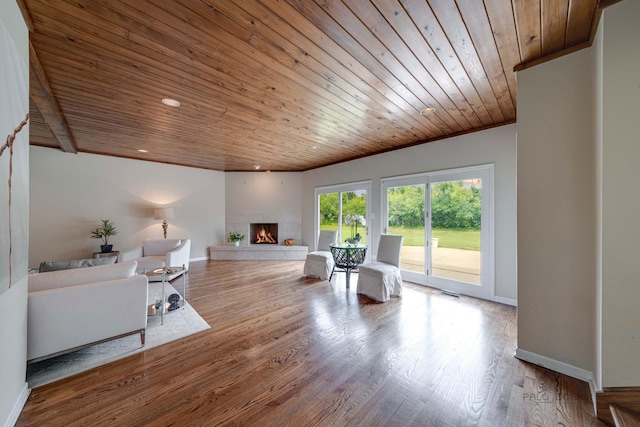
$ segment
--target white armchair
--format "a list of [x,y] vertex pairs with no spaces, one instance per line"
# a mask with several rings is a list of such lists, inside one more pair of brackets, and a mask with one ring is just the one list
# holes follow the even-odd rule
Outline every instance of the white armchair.
[[319,234],[317,250],[307,254],[306,260],[304,266],[303,275],[317,277],[323,280],[327,280],[329,279],[334,267],[334,260],[329,247],[330,243],[335,243],[337,235],[337,231],[333,230],[321,230]]
[[138,263],[137,273],[165,267],[184,267],[188,270],[189,266],[190,252],[190,239],[150,239],[144,240],[141,245],[129,251],[120,253],[118,257],[118,262],[122,262],[132,260],[136,260]]
[[400,296],[402,292],[402,279],[399,267],[403,236],[399,235],[387,235],[383,234],[380,237],[378,248],[376,262],[366,263],[359,266],[359,273],[357,289],[357,293],[365,295],[380,302],[385,302],[392,296]]

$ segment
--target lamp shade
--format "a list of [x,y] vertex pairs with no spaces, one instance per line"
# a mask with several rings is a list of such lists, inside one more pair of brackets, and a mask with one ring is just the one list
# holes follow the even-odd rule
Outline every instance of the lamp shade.
[[164,207],[166,208],[155,208],[154,211],[154,219],[173,219],[175,218],[174,209],[169,207]]

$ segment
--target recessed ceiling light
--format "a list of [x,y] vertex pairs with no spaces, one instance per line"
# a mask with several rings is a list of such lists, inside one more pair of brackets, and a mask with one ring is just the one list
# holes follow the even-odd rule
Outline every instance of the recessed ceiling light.
[[138,149],[137,151],[141,153],[147,153],[150,151],[143,149]]
[[427,116],[434,113],[436,111],[435,108],[431,107],[425,107],[421,112],[421,113],[423,116]]
[[313,150],[315,150],[319,147],[316,145],[315,145],[311,146],[312,151]]
[[180,102],[174,99],[168,98],[163,98],[162,101],[162,103],[168,106],[174,107],[178,107],[180,106]]
[[252,166],[255,167],[253,168],[257,170],[261,168],[261,166],[256,164],[257,165]]

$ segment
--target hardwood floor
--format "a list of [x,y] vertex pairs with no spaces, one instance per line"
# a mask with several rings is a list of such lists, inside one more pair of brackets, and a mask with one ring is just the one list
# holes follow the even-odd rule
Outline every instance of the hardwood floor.
[[357,274],[352,276],[352,288],[346,291],[344,273],[335,274],[332,283],[302,277],[303,261],[203,261],[190,264],[186,298],[210,325],[211,329],[61,381],[33,390],[16,425],[167,426],[249,425],[254,426],[312,425],[421,426],[601,426],[594,416],[588,384],[518,360],[513,356],[516,342],[516,308],[466,297],[455,298],[421,286],[405,283],[403,296],[380,305],[356,293]]

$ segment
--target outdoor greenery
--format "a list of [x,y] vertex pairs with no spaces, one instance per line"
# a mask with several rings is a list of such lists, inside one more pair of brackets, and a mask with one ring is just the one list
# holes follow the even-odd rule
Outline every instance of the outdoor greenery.
[[480,188],[472,185],[466,185],[462,182],[445,182],[434,184],[432,192],[432,228],[455,229],[468,229],[479,230],[481,218],[481,203]]
[[[345,239],[350,238],[362,238],[361,243],[366,243],[366,233],[363,232],[366,228],[366,193],[344,192],[342,195],[342,212],[343,236]],[[338,230],[339,215],[338,208],[338,192],[320,195],[320,228],[328,230]]]
[[[480,251],[480,230],[452,229],[432,229],[432,238],[439,238],[438,247],[451,248]],[[388,233],[395,234],[400,234],[404,236],[403,242],[403,246],[424,246],[424,228],[413,228],[391,227]]]
[[403,227],[424,229],[425,221],[425,190],[424,186],[419,186],[406,186],[389,188],[387,195],[389,208],[388,215],[390,227]]
[[[433,184],[431,201],[432,227],[442,229],[466,229],[479,230],[481,216],[480,189],[475,186],[466,185],[460,181],[454,182],[445,182]],[[388,192],[389,215],[389,227],[401,226],[406,227],[423,227],[425,223],[425,210],[424,206],[425,194],[425,186],[416,186],[391,187]]]
[[[320,218],[321,224],[338,224],[338,192],[320,195]],[[346,192],[342,194],[342,205],[343,215],[349,214],[366,216],[366,198],[365,194],[358,194],[354,192]]]
[[[440,239],[437,246],[480,251],[481,201],[481,189],[477,186],[460,181],[436,183],[432,185],[431,214],[432,237]],[[420,185],[393,187],[388,190],[389,218],[389,233],[404,235],[403,246],[424,246],[425,208],[425,187]],[[366,195],[353,192],[343,192],[342,196],[343,224],[343,234],[352,228],[351,218],[355,216],[366,216]],[[320,229],[338,230],[338,193],[320,195]]]
[[[432,238],[439,238],[438,247],[451,248],[480,251],[481,238],[480,238],[480,230],[450,229],[432,229]],[[424,246],[424,228],[411,228],[393,227],[389,229],[389,234],[400,234],[404,236],[403,242],[403,246]],[[321,224],[320,230],[338,230],[338,223]]]

